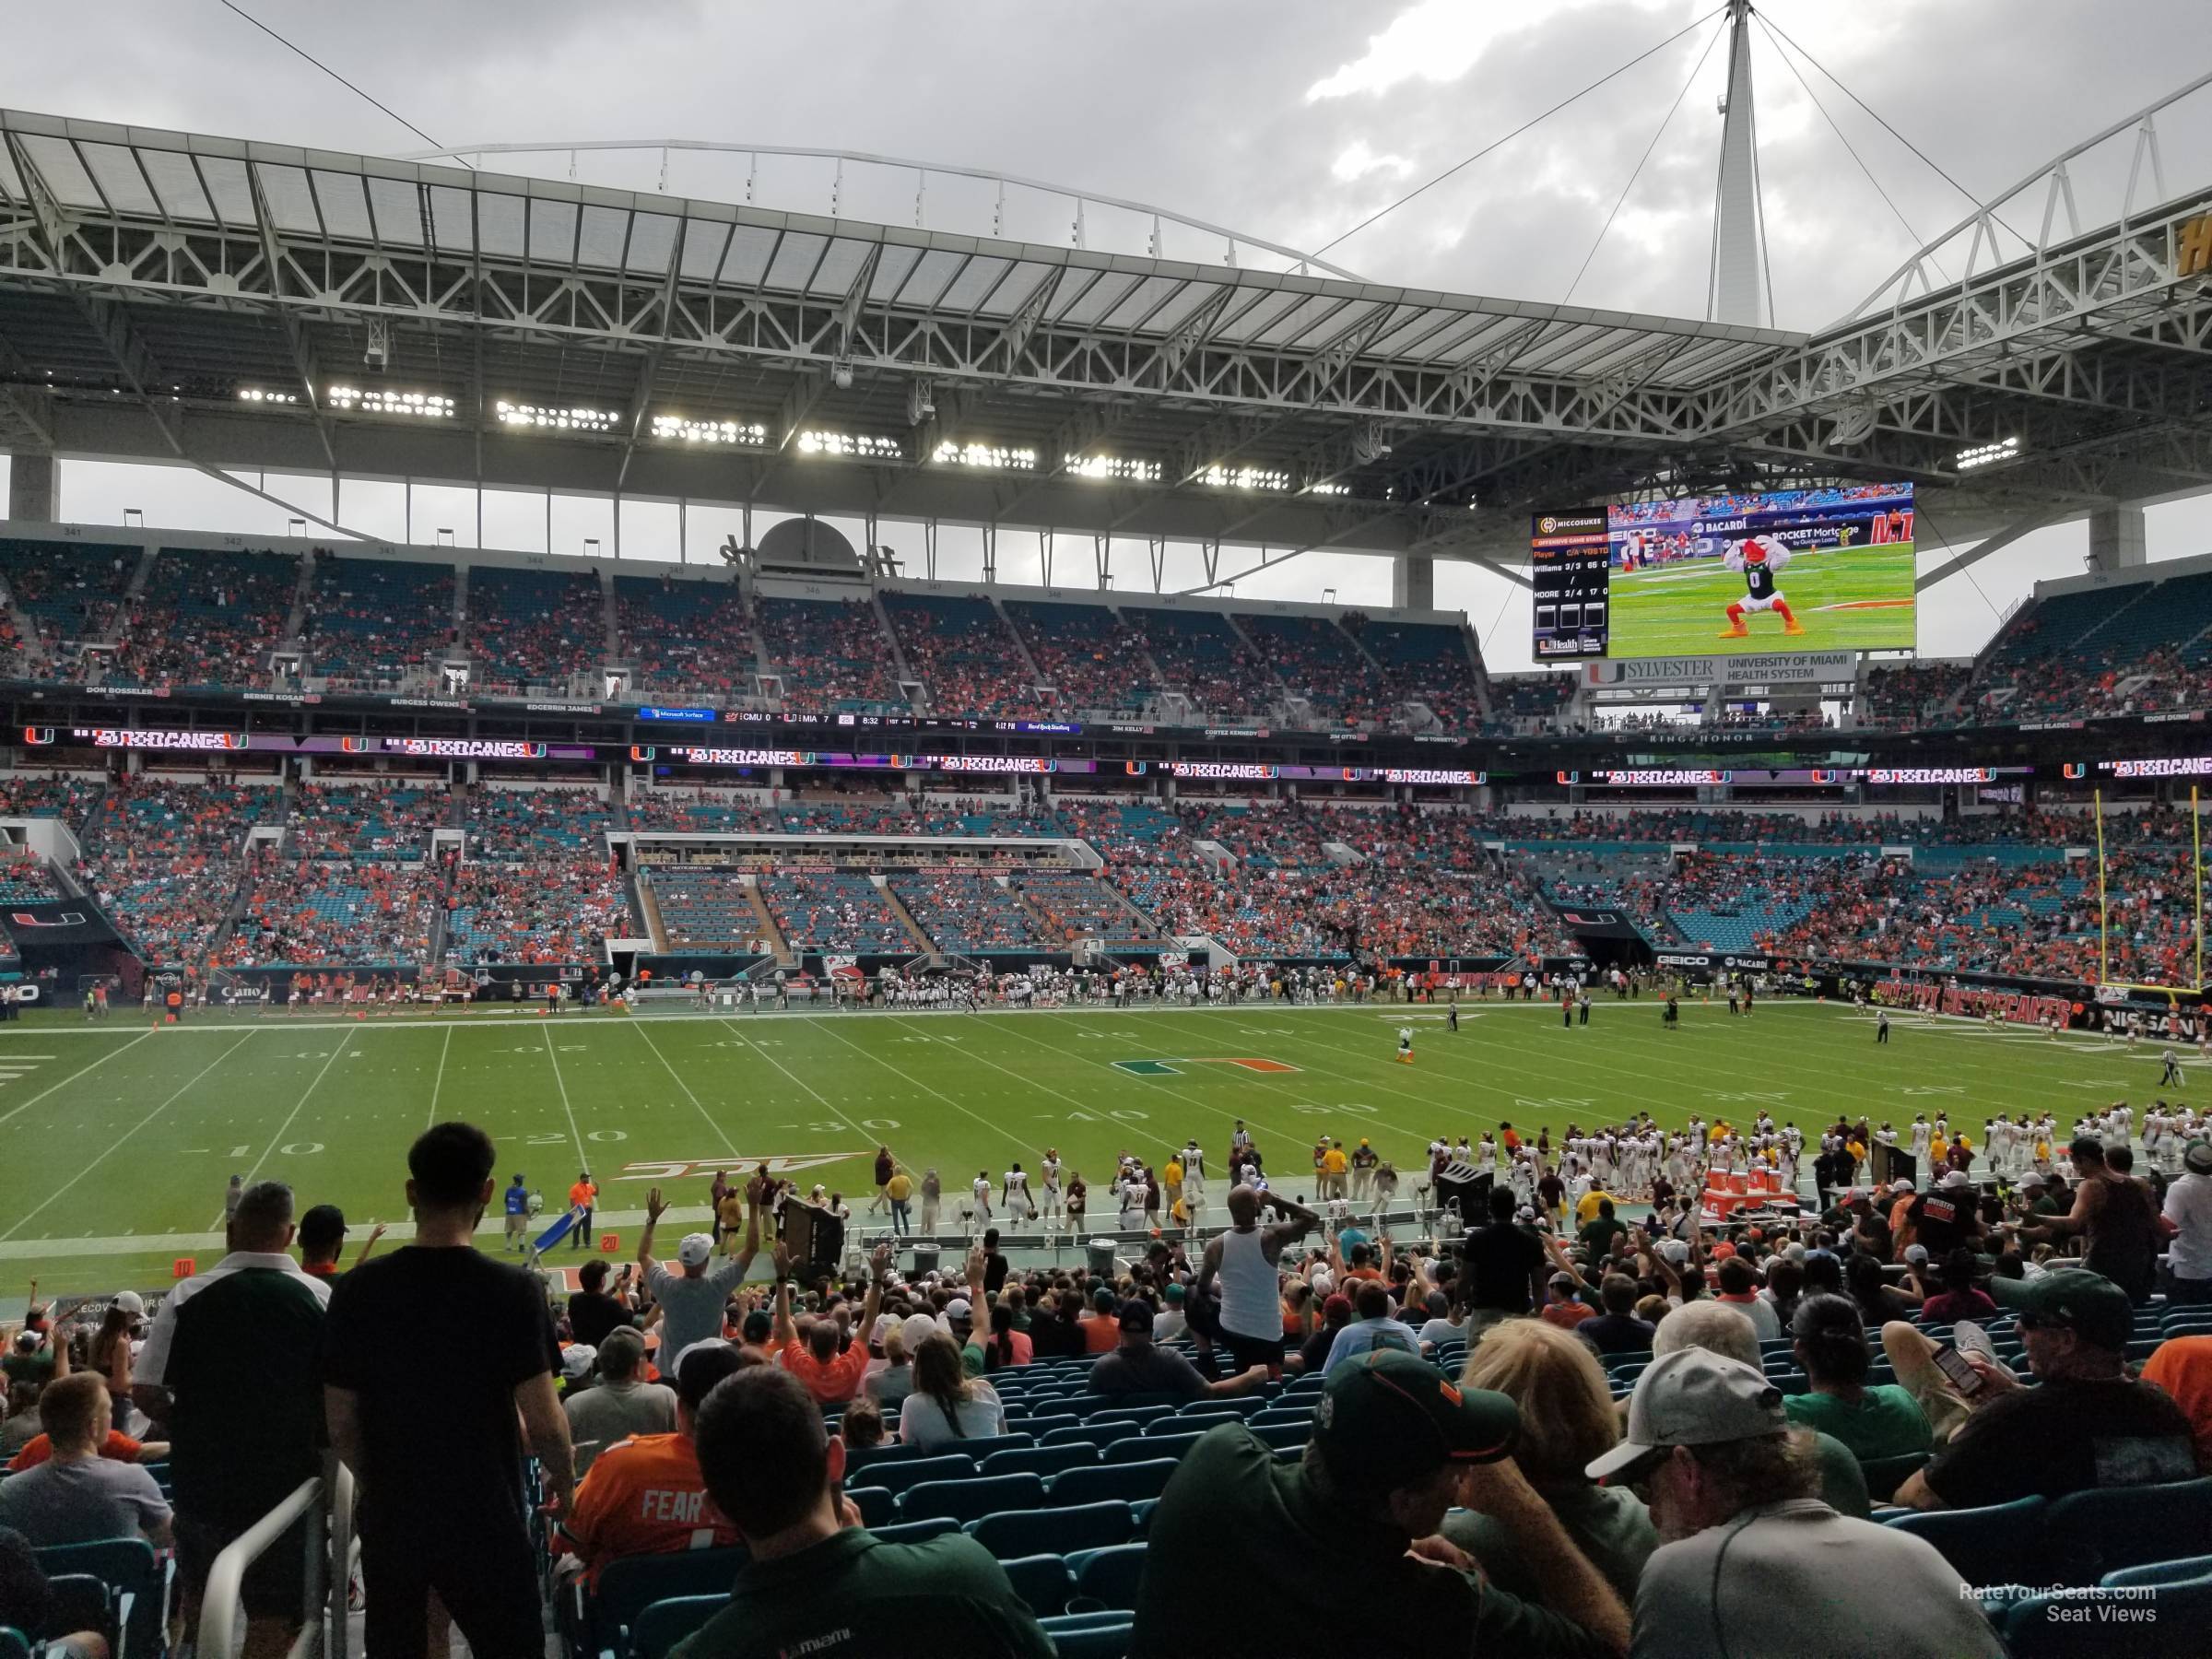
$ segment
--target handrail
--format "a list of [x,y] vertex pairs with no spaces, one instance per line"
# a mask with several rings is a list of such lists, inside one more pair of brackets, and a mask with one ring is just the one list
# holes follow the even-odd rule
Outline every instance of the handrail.
[[[287,1659],[312,1659],[324,1646],[324,1611],[328,1521],[324,1505],[325,1480],[318,1475],[304,1481],[273,1509],[220,1552],[210,1568],[202,1603],[196,1647],[199,1653],[226,1655],[234,1651],[243,1575],[249,1567],[269,1550],[296,1521],[307,1518],[304,1541],[306,1574],[300,1632],[288,1651]],[[350,1477],[342,1480],[350,1498]]]
[[330,1579],[327,1599],[328,1631],[326,1641],[326,1659],[347,1659],[349,1645],[347,1615],[349,1589],[359,1542],[355,1533],[354,1513],[357,1488],[353,1473],[333,1454],[329,1463],[335,1472],[332,1486],[333,1498],[328,1519]]

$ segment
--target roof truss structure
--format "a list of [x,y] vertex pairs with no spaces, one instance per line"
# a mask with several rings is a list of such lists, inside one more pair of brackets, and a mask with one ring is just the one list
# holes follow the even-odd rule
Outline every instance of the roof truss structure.
[[[1810,335],[1038,245],[0,111],[0,445],[61,453],[663,499],[1117,536],[1490,559],[1520,555],[1529,510],[1714,483],[1902,477],[1922,485],[1952,540],[1994,531],[2038,506],[2084,512],[2106,501],[2212,488],[2212,288],[2184,266],[2211,188],[1931,289]],[[450,415],[384,413],[330,394],[342,384],[450,397]],[[736,442],[656,434],[661,416],[730,426]],[[2017,438],[2016,458],[1967,474],[1961,450]],[[500,402],[591,418],[520,428],[500,418]]]

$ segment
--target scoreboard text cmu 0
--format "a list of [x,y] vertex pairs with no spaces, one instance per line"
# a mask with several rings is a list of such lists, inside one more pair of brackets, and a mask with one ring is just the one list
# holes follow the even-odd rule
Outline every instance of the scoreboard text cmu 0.
[[1607,510],[1604,506],[1539,512],[1532,518],[1533,654],[1537,660],[1606,657],[1609,640],[1609,522]]

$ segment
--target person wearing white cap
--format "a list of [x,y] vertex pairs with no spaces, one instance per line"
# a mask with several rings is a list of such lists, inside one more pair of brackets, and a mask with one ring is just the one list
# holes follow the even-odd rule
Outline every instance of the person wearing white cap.
[[2004,1655],[2005,1648],[1959,1574],[1924,1538],[1836,1512],[1818,1497],[1818,1469],[1810,1434],[1792,1429],[1779,1392],[1759,1369],[1710,1351],[1685,1347],[1656,1359],[1636,1382],[1623,1442],[1586,1466],[1589,1477],[1643,1490],[1663,1540],[1638,1582],[1630,1651],[1633,1659],[1701,1659],[1720,1652],[1739,1659],[1850,1653],[1941,1653],[1951,1659]]
[[639,1240],[637,1259],[649,1289],[663,1309],[662,1352],[674,1355],[698,1341],[721,1335],[724,1308],[730,1290],[745,1278],[759,1250],[759,1203],[747,1204],[747,1236],[740,1253],[709,1265],[713,1256],[713,1239],[704,1231],[686,1234],[677,1252],[680,1272],[672,1272],[652,1255],[655,1225],[668,1207],[658,1186],[648,1193],[645,1223]]

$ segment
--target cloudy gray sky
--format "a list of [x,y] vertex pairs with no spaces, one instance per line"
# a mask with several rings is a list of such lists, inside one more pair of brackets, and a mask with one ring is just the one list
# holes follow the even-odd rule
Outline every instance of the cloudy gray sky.
[[[1313,0],[1127,0],[1116,6],[992,0],[952,6],[879,0],[816,6],[398,0],[344,9],[300,0],[239,2],[442,143],[676,137],[841,147],[1004,170],[1161,206],[1311,249],[1713,9],[1703,0],[1423,0],[1359,6]],[[1820,64],[1971,193],[1994,193],[2053,154],[2207,67],[2204,0],[1775,1],[1763,13],[1806,56],[1755,30],[1754,63],[1777,322],[1815,328],[1850,310],[1916,245],[1962,215],[1969,204],[1812,66]],[[1335,249],[1330,258],[1382,281],[1686,315],[1702,314],[1724,63],[1712,21]],[[112,0],[107,6],[18,8],[0,69],[0,100],[15,108],[374,153],[417,151],[423,142],[212,0]],[[63,513],[109,523],[135,505],[154,524],[252,531],[281,529],[282,513],[203,478],[163,469],[72,465],[65,469]],[[1925,595],[1923,650],[1971,652],[2033,580],[2078,571],[2086,539],[2078,526],[2048,531]],[[1375,601],[1388,593],[1383,561],[1311,555],[1241,584],[1239,594]],[[1487,573],[1440,571],[1439,600],[1468,610],[1498,666],[1525,664],[1526,602]],[[2212,518],[2200,500],[2153,511],[2153,558],[2207,551]],[[491,500],[484,539],[494,546],[543,546],[543,502]],[[2182,122],[2166,135],[2169,186],[2200,182],[2212,132]],[[671,191],[729,199],[743,182],[730,165],[677,157]],[[554,549],[610,538],[606,502],[558,503]],[[402,531],[400,490],[348,490],[346,518],[381,535]],[[673,513],[639,504],[624,513],[625,553],[674,547]],[[475,529],[464,491],[417,491],[415,527]],[[2079,178],[2085,218],[2113,217],[2125,151]],[[651,190],[658,158],[586,158],[581,176]],[[793,169],[769,182],[795,206],[828,180]],[[847,199],[846,212],[911,215],[912,203]],[[718,520],[694,512],[693,552],[721,538]],[[277,479],[271,488],[326,506],[318,486]],[[565,173],[565,156],[514,166]]]

